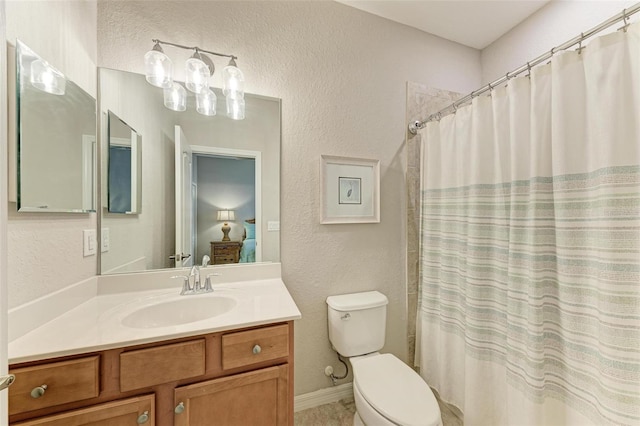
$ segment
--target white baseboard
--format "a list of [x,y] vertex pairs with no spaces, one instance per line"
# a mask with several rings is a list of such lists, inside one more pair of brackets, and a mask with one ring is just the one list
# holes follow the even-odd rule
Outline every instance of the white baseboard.
[[353,398],[353,386],[351,382],[333,387],[321,389],[317,391],[295,396],[294,401],[294,412],[298,412],[303,410],[338,401],[347,398]]

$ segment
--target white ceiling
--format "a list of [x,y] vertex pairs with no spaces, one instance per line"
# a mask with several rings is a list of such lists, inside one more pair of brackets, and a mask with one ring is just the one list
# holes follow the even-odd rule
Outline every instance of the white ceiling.
[[336,0],[341,3],[421,30],[477,49],[483,49],[489,45],[550,1],[550,0],[441,0],[435,1],[380,0]]

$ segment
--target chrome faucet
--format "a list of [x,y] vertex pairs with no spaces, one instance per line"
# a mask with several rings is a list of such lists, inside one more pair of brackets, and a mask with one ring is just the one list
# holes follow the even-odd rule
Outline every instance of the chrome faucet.
[[[178,278],[183,279],[183,286],[180,295],[186,295],[213,292],[210,276],[218,276],[219,274],[215,273],[207,275],[204,286],[202,286],[200,276],[200,265],[193,265],[188,276],[179,275],[177,276],[173,276],[170,278]],[[204,255],[202,261],[202,267],[208,266],[210,259],[209,255]],[[193,286],[191,283],[191,277],[193,277]]]
[[200,267],[197,265],[193,265],[190,272],[189,277],[194,277],[193,284],[193,293],[197,293],[201,291],[200,280]]

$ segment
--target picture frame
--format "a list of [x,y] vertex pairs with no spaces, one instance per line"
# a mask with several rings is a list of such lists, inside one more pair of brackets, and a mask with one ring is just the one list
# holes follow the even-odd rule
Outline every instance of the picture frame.
[[380,223],[380,160],[325,155],[321,155],[320,174],[320,224],[375,223]]

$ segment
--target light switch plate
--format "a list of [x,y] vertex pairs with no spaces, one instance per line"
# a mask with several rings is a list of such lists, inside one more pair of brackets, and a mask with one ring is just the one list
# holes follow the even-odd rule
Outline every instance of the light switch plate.
[[109,228],[102,228],[101,233],[101,252],[108,252],[110,248],[110,243]]
[[280,229],[280,222],[278,221],[268,221],[267,224],[267,231],[279,231]]
[[88,230],[83,230],[83,253],[84,257],[95,255],[97,251],[97,247],[96,230],[92,229]]

